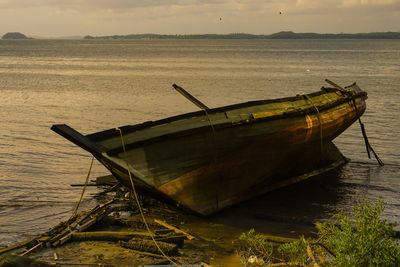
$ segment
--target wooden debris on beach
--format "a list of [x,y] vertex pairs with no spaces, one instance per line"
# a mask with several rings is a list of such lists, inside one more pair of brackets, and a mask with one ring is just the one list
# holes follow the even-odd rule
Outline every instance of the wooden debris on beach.
[[156,245],[153,241],[153,240],[140,239],[136,238],[133,238],[127,242],[121,241],[119,242],[122,247],[128,248],[141,251],[157,254],[161,253],[159,249],[160,248],[165,254],[169,256],[173,256],[178,254],[178,246],[175,244],[168,243],[160,241],[157,241],[158,248]]
[[[77,242],[88,241],[106,241],[117,242],[123,247],[131,249],[134,253],[159,256],[161,252],[157,246],[167,255],[174,256],[178,255],[178,248],[182,247],[185,239],[193,239],[193,236],[163,221],[155,219],[154,221],[148,224],[151,230],[147,231],[144,223],[136,216],[125,219],[118,218],[118,211],[121,210],[123,203],[116,202],[117,197],[105,203],[97,206],[89,210],[73,216],[68,220],[60,223],[45,233],[42,234],[37,237],[0,250],[0,254],[19,249],[18,253],[21,255],[26,255],[43,247],[56,247],[64,244],[69,241]],[[99,231],[85,232],[88,228],[104,219],[102,224],[128,226],[130,231]],[[25,247],[25,252],[20,250]]]
[[172,234],[170,235],[156,236],[154,240],[168,243],[173,243],[177,245],[179,247],[183,247],[184,241],[187,238],[183,235],[177,235]]
[[11,246],[4,248],[0,250],[0,255],[5,253],[25,247],[29,249],[36,246],[38,243],[42,243],[47,240],[52,236],[57,234],[62,230],[70,223],[77,218],[76,217],[75,215],[68,220],[64,222],[61,222],[47,232],[44,233],[35,238],[20,242]]
[[20,242],[11,246],[0,249],[0,255],[8,252],[11,251],[21,248],[25,246],[28,246],[30,243],[35,242],[36,238],[33,238],[22,242]]
[[[20,255],[25,255],[46,247],[48,248],[60,246],[68,242],[103,241],[117,242],[121,247],[128,248],[134,253],[156,258],[164,257],[165,255],[174,256],[178,255],[178,249],[183,247],[185,239],[193,240],[193,236],[176,227],[171,225],[164,221],[155,219],[145,224],[139,215],[139,210],[130,204],[129,199],[126,195],[126,189],[115,182],[114,177],[106,176],[96,178],[96,185],[111,187],[107,190],[115,191],[117,194],[113,199],[103,204],[100,204],[89,210],[81,212],[72,216],[66,221],[60,223],[46,232],[34,238],[0,250],[0,255],[14,250]],[[152,207],[159,204],[147,199],[142,199],[143,203]],[[104,227],[109,228],[111,225],[115,231],[100,231]],[[96,224],[97,230],[88,232],[87,229]]]
[[94,232],[76,232],[72,233],[71,240],[72,241],[127,241],[133,238],[141,238],[146,239],[150,238],[150,234],[146,232],[125,232],[105,231],[98,231]]
[[186,238],[190,240],[194,239],[195,237],[187,233],[182,230],[175,227],[169,224],[164,221],[158,220],[159,219],[154,219],[154,222],[161,225],[166,228],[173,230],[174,232],[178,234],[182,234],[185,235]]
[[109,207],[117,199],[113,199],[103,204],[99,205],[92,209],[87,212],[82,213],[74,222],[70,224],[62,231],[58,235],[54,236],[47,241],[46,244],[47,247],[61,245],[71,239],[72,233],[84,231],[85,230],[99,221],[105,216],[113,210]]
[[[86,184],[86,186],[113,186],[117,184],[118,184],[118,182],[116,178],[112,175],[104,175],[106,176],[102,176],[96,177],[96,179],[95,180],[91,180],[91,182]],[[71,186],[76,187],[85,186],[85,184],[71,184]]]
[[[101,231],[97,231],[95,232],[76,232],[72,233],[71,237],[71,241],[127,241],[133,238],[138,238],[151,240],[151,234],[147,232],[129,232]],[[160,241],[168,243],[173,243],[178,245],[182,247],[184,239],[186,239],[185,235],[181,235],[174,233],[169,233],[165,234],[158,234],[152,235],[156,241]]]
[[[147,229],[145,223],[141,220],[143,219],[139,218],[131,217],[133,218],[123,219],[115,219],[120,223],[129,227],[139,230],[145,230]],[[164,227],[160,227],[160,225],[156,223],[150,222],[147,223],[148,227],[154,231],[168,229]]]
[[96,185],[100,186],[109,185],[107,186],[112,186],[118,183],[117,179],[112,175],[104,175],[106,176],[101,176],[97,177],[95,181]]
[[103,204],[97,206],[88,211],[73,216],[68,220],[64,222],[61,222],[56,226],[51,229],[47,232],[42,234],[37,237],[0,250],[0,254],[8,252],[25,247],[27,250],[21,254],[25,255],[39,248],[44,247],[54,247],[63,244],[72,238],[72,233],[84,231],[85,230],[100,220],[106,215],[112,211],[111,204],[117,199],[113,199]]

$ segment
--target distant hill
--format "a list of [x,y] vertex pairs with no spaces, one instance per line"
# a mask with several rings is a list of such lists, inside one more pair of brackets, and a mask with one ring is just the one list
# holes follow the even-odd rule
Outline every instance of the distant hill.
[[51,40],[49,39],[56,40],[60,39],[63,40],[76,40],[83,39],[83,36],[76,35],[72,36],[50,36],[36,35],[32,35],[32,38],[37,39]]
[[363,33],[349,34],[343,33],[335,34],[303,33],[295,33],[291,31],[282,31],[269,35],[258,35],[242,33],[222,34],[196,34],[180,35],[176,34],[174,35],[152,34],[136,34],[122,35],[100,36],[96,36],[96,37],[88,35],[83,38],[86,39],[400,39],[400,32],[383,32]]
[[268,36],[269,39],[400,39],[400,32],[382,32],[362,33],[350,34],[346,33],[332,34],[327,33],[323,34],[313,33],[295,33],[291,31],[283,31],[269,35]]
[[17,32],[11,32],[4,34],[2,37],[2,39],[31,39],[27,37],[24,34]]

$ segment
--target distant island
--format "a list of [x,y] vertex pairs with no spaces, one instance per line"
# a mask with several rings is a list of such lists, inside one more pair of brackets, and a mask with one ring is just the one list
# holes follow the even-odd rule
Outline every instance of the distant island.
[[33,39],[27,37],[23,34],[18,32],[11,32],[4,34],[2,37],[2,39]]
[[178,34],[172,35],[174,34],[136,34],[122,35],[100,36],[96,36],[96,37],[88,35],[83,38],[86,39],[400,39],[400,32],[383,32],[361,33],[351,34],[345,33],[333,34],[327,33],[323,34],[315,33],[297,33],[290,31],[282,31],[269,35],[259,35],[242,33],[222,34],[183,34],[185,35]]

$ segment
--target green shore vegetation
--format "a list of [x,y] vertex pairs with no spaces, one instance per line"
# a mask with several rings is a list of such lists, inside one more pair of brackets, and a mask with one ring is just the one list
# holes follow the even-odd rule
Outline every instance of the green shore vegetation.
[[353,212],[349,214],[342,211],[332,215],[332,221],[315,223],[318,231],[317,238],[313,239],[307,239],[302,236],[298,240],[280,245],[273,244],[264,239],[263,235],[256,233],[253,228],[249,232],[241,234],[240,239],[243,245],[238,249],[238,253],[243,263],[247,266],[367,266],[400,266],[400,246],[399,241],[395,239],[394,224],[390,224],[381,217],[386,205],[381,199],[374,203],[366,200],[362,200],[353,208]]

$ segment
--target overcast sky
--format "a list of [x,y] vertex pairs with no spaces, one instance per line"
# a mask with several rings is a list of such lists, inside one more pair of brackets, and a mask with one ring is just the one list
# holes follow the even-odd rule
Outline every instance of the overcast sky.
[[9,32],[20,32],[30,36],[44,36],[49,37],[79,35],[103,35],[141,33],[179,34],[220,33],[241,33],[268,34],[280,31],[331,33],[349,33],[383,31],[400,31],[400,0],[0,0],[0,35]]

